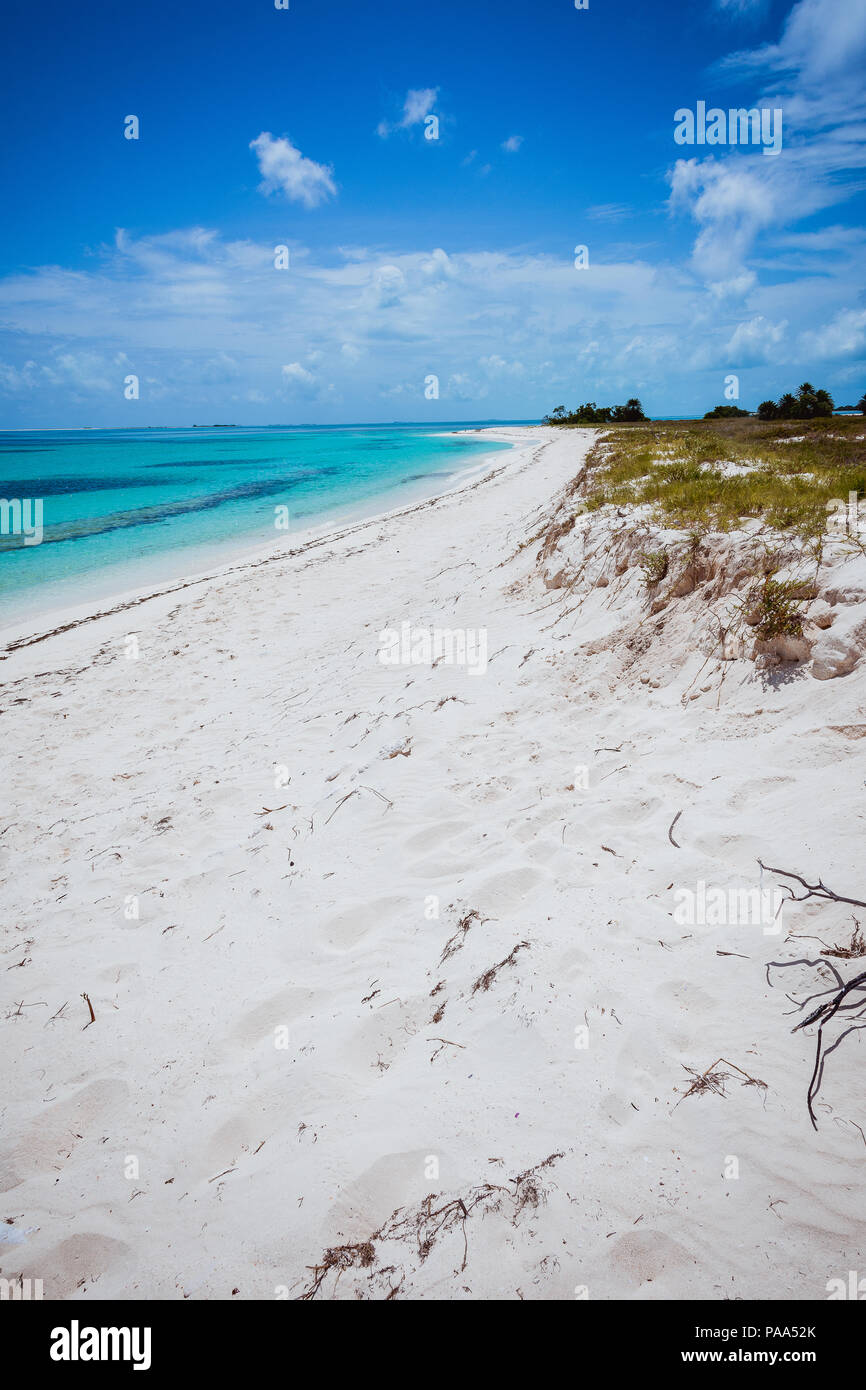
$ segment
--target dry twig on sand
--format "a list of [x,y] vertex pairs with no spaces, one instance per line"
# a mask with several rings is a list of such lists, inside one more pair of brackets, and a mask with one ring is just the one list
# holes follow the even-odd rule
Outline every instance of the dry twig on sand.
[[360,790],[368,790],[388,804],[387,805],[388,810],[393,807],[393,802],[374,788],[365,786],[353,789],[342,797],[324,823],[326,826],[344,803],[353,796],[359,794]]

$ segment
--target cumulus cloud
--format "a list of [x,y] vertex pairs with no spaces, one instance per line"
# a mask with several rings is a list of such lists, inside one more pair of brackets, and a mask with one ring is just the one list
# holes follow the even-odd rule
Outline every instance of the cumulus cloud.
[[456,272],[453,263],[445,251],[441,248],[435,248],[428,259],[422,263],[422,270],[432,279],[452,278]]
[[830,321],[817,329],[808,331],[802,335],[800,345],[802,352],[810,357],[835,360],[862,356],[866,347],[866,310],[847,309],[840,312]]
[[784,342],[787,325],[784,321],[775,325],[762,315],[757,315],[737,327],[725,347],[724,354],[731,363],[740,367],[749,367],[769,363],[776,364],[782,355],[781,346]]
[[405,275],[399,267],[393,264],[386,264],[375,268],[369,294],[369,299],[379,307],[386,307],[398,304],[402,298],[406,285]]
[[287,136],[276,139],[269,132],[263,132],[249,144],[256,154],[260,173],[264,176],[258,190],[267,195],[282,191],[288,199],[311,209],[337,192],[332,168],[318,163],[302,155]]
[[512,135],[502,142],[501,148],[507,152],[512,153],[518,152],[525,138],[519,135]]

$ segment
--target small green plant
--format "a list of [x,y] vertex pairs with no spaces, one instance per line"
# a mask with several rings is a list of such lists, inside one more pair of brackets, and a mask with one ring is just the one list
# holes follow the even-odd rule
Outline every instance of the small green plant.
[[796,597],[802,587],[794,581],[778,581],[768,576],[750,592],[751,610],[758,622],[754,623],[757,635],[762,641],[779,636],[802,636],[803,615]]
[[668,572],[669,562],[669,556],[666,550],[651,552],[642,552],[639,558],[645,581],[647,587],[651,587],[662,581]]

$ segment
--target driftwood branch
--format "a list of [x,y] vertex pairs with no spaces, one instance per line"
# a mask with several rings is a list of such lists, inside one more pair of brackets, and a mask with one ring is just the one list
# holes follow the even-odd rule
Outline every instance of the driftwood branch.
[[[850,1034],[866,1027],[866,1022],[859,1022],[866,1013],[866,970],[845,981],[828,958],[851,959],[864,955],[864,943],[858,920],[854,917],[854,931],[849,945],[829,947],[822,941],[824,948],[819,959],[800,958],[790,961],[770,961],[767,966],[767,981],[772,984],[769,973],[771,968],[786,969],[802,966],[812,970],[822,969],[824,981],[831,975],[834,983],[799,1000],[788,995],[797,1012],[803,1013],[817,1000],[822,1001],[794,1026],[793,1033],[817,1024],[816,1048],[813,1069],[807,1092],[807,1108],[812,1126],[817,1132],[818,1126],[814,1106],[823,1081],[826,1060]],[[839,893],[828,887],[820,876],[816,883],[809,882],[802,874],[763,864],[758,858],[759,868],[800,885],[804,892],[798,894],[789,883],[781,885],[787,892],[791,901],[800,902],[814,900],[866,907],[866,901]],[[825,1030],[834,1020],[849,1024],[830,1044],[825,1044]]]
[[835,967],[823,957],[817,960],[801,959],[783,962],[773,961],[767,964],[767,978],[771,967],[783,969],[799,966],[806,966],[813,969],[821,967],[835,978],[836,986],[810,995],[802,1001],[792,1000],[797,1010],[803,1012],[815,999],[824,998],[824,1002],[793,1027],[792,1032],[800,1031],[814,1024],[818,1025],[814,1066],[807,1093],[807,1108],[813,1128],[817,1131],[818,1127],[814,1105],[823,1081],[825,1064],[828,1056],[837,1049],[849,1034],[866,1027],[866,1023],[852,1022],[829,1046],[824,1043],[824,1029],[836,1018],[860,1020],[866,1013],[866,970],[844,982]]
[[838,902],[866,908],[866,901],[838,894],[826,886],[820,878],[816,884],[809,884],[805,878],[796,873],[765,865],[760,858],[757,861],[762,870],[795,880],[807,890],[804,894],[796,894],[789,884],[780,885],[787,890],[792,900],[797,901],[805,901],[811,898],[816,898],[820,900]]

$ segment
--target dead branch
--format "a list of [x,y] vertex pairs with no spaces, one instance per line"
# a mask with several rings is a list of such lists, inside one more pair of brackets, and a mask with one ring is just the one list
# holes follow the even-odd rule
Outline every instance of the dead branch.
[[796,895],[789,884],[779,886],[786,888],[792,901],[805,901],[811,898],[817,898],[824,901],[832,901],[857,906],[866,907],[866,901],[856,899],[838,894],[826,886],[819,877],[818,884],[810,884],[800,875],[794,872],[768,866],[759,858],[757,861],[762,870],[796,880],[807,890],[804,894]]
[[818,1024],[814,1065],[807,1093],[807,1108],[813,1128],[818,1129],[814,1105],[823,1081],[826,1060],[841,1044],[848,1035],[866,1027],[866,1023],[853,1022],[830,1044],[825,1046],[824,1029],[836,1018],[859,1020],[866,1014],[866,970],[844,982],[835,967],[828,962],[826,951],[819,960],[800,959],[784,962],[771,961],[767,966],[767,978],[770,983],[769,971],[771,967],[782,969],[799,966],[831,972],[837,986],[818,991],[799,1001],[788,996],[798,1012],[802,1012],[816,999],[824,999],[810,1014],[795,1025],[791,1032],[800,1031],[814,1024]]

